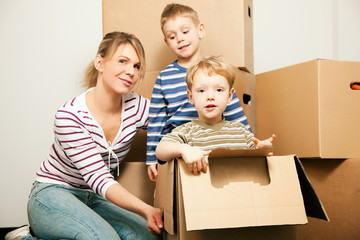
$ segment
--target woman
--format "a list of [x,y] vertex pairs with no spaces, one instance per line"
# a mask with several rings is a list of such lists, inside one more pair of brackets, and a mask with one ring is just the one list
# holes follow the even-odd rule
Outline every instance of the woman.
[[84,93],[68,102],[58,110],[55,119],[55,141],[51,148],[48,158],[42,163],[31,192],[28,204],[28,216],[31,230],[36,237],[42,239],[153,239],[157,238],[156,234],[160,234],[163,226],[160,209],[156,209],[140,200],[125,189],[114,179],[110,172],[118,172],[118,165],[128,152],[136,132],[141,128],[146,128],[148,121],[148,111],[149,101],[131,91],[134,85],[143,78],[145,70],[145,59],[143,47],[138,39],[130,34],[119,32],[113,32],[107,34],[102,40],[93,63],[88,67],[85,79],[88,90]]

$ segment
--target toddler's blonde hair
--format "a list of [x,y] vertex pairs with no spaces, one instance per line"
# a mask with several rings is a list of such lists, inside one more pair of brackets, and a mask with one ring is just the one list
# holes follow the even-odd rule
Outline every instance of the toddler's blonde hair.
[[232,86],[233,87],[236,76],[232,66],[224,61],[220,56],[208,56],[210,57],[206,57],[202,58],[192,65],[188,70],[186,76],[186,83],[189,90],[191,90],[194,81],[194,77],[195,73],[199,70],[203,70],[204,71],[210,76],[212,76],[216,74],[219,75],[223,76],[228,82],[231,90]]

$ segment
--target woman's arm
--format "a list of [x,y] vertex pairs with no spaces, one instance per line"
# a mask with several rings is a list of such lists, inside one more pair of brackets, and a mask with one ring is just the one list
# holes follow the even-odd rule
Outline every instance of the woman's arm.
[[136,213],[142,216],[147,220],[148,226],[149,231],[154,234],[160,234],[163,228],[162,213],[160,209],[151,206],[142,201],[138,198],[129,192],[123,187],[119,184],[113,184],[107,189],[106,194],[106,198],[113,203],[123,208]]

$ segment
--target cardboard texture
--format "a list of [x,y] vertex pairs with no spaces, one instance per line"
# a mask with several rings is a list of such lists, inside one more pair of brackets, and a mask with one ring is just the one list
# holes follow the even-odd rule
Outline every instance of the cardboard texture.
[[150,181],[147,174],[147,167],[143,160],[142,162],[122,162],[119,166],[120,173],[116,180],[126,189],[131,193],[150,205],[154,205],[155,182]]
[[[165,229],[168,233],[167,239],[218,239],[222,234],[226,234],[226,239],[239,239],[239,236],[248,237],[252,239],[262,239],[265,235],[271,239],[295,239],[294,229],[287,225],[307,224],[307,215],[301,190],[311,188],[312,195],[308,195],[305,202],[317,206],[314,216],[328,219],[322,206],[296,157],[291,155],[283,156],[263,157],[267,150],[261,150],[244,150],[240,151],[222,150],[210,155],[208,173],[197,176],[192,175],[183,161],[171,161],[163,165],[159,165],[159,178],[156,184],[155,205],[163,209]],[[258,230],[249,232],[250,225]],[[303,176],[298,179],[298,171]]]
[[150,205],[154,204],[155,183],[150,180],[147,173],[147,165],[145,164],[146,154],[146,136],[147,132],[141,129],[135,136],[130,150],[126,157],[119,166],[119,176],[115,176],[117,181],[130,192],[142,200]]
[[360,218],[360,210],[359,206],[360,192],[360,188],[359,184],[360,180],[360,158],[354,159],[330,159],[326,162],[321,159],[300,159],[308,176],[322,201],[331,220],[330,222],[321,221],[313,218],[309,218],[309,223],[306,225],[297,226],[297,236],[298,240],[306,240],[310,239],[317,240],[337,240],[341,239],[352,240],[356,240],[360,239],[360,230],[359,226]]
[[[205,25],[206,31],[206,35],[201,44],[201,51],[204,56],[211,55],[222,55],[227,62],[246,71],[253,73],[253,30],[252,7],[252,0],[226,0],[228,1],[208,0],[205,5],[202,1],[180,0],[175,2],[190,6],[197,11],[201,22]],[[162,11],[167,4],[175,1],[168,0],[140,0],[136,1],[114,0],[102,0],[103,16],[103,34],[113,31],[123,31],[135,34],[140,39],[144,46],[146,54],[147,68],[148,71],[159,71],[175,60],[175,57],[168,48],[164,42],[164,37],[160,27],[160,19]],[[232,36],[229,38],[230,31]]]
[[257,137],[261,139],[269,137],[273,133],[277,134],[277,139],[274,143],[274,155],[281,155],[294,154],[303,158],[360,158],[359,144],[360,140],[360,113],[358,104],[360,100],[360,91],[350,89],[350,83],[359,81],[360,71],[360,62],[351,62],[317,59],[314,60],[256,75],[256,87]]

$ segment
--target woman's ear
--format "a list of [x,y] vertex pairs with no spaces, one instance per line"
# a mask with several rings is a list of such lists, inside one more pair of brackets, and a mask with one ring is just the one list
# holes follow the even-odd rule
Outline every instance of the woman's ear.
[[104,71],[103,70],[103,59],[99,54],[95,56],[94,63],[95,68],[100,72]]
[[235,91],[234,87],[233,89],[232,87],[229,92],[228,104],[229,103],[231,103],[233,96],[233,95]]
[[188,89],[187,88],[187,92],[189,99],[190,103],[193,105],[194,104],[192,94],[190,90]]

